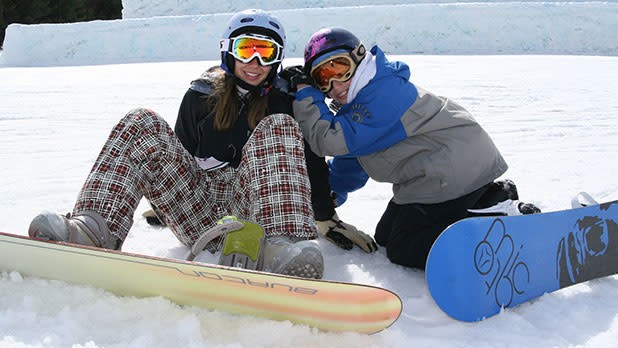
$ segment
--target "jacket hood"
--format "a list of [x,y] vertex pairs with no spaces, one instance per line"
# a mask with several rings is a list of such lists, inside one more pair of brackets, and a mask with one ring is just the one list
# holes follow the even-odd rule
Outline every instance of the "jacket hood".
[[191,82],[190,89],[191,89],[204,94],[210,94],[214,86],[214,82],[220,75],[226,73],[218,66],[213,66],[200,75],[200,77],[196,79]]
[[398,61],[392,62],[388,61],[383,51],[377,46],[373,46],[370,51],[376,58],[376,63],[377,69],[375,78],[379,78],[385,76],[395,75],[405,80],[409,80],[411,75],[409,66],[406,63]]

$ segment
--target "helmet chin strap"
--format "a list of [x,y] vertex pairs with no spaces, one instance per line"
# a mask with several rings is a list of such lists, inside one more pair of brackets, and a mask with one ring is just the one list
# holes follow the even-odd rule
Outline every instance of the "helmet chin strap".
[[248,83],[244,81],[235,75],[234,74],[230,74],[234,79],[235,83],[241,88],[252,92],[257,92],[260,87],[261,86],[255,86]]

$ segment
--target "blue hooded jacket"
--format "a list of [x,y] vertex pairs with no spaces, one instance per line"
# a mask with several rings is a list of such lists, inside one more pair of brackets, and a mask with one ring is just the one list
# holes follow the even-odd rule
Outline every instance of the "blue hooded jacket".
[[[302,128],[304,137],[317,155],[334,157],[329,165],[331,189],[337,193],[337,200],[340,205],[346,199],[346,194],[364,186],[370,176],[375,181],[393,183],[394,203],[401,204],[415,203],[432,204],[455,199],[471,192],[494,180],[504,173],[508,167],[492,140],[467,110],[450,99],[435,95],[410,83],[410,68],[404,62],[389,62],[379,47],[375,46],[371,50],[374,59],[366,64],[375,64],[375,74],[365,85],[360,87],[355,97],[335,114],[326,106],[324,94],[314,87],[307,87],[297,91],[294,106],[294,113]],[[352,86],[361,80],[359,76],[353,77]]]
[[418,94],[416,87],[409,81],[410,71],[408,65],[402,62],[389,62],[381,49],[375,46],[370,50],[376,61],[376,74],[367,85],[362,88],[352,102],[346,104],[335,114],[327,107],[324,94],[317,89],[312,87],[304,88],[297,92],[297,100],[311,96],[321,112],[321,120],[328,121],[334,130],[338,123],[343,132],[347,152],[334,157],[329,163],[330,173],[329,181],[332,189],[337,195],[337,204],[340,205],[346,200],[348,192],[352,192],[364,186],[369,177],[355,158],[382,150],[408,137],[401,121],[401,117],[405,112],[415,101]]

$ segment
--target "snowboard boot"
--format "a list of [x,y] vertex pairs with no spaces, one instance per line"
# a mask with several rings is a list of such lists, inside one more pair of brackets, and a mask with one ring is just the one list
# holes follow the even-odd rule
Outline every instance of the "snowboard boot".
[[318,244],[315,240],[308,240],[293,242],[289,237],[279,236],[267,239],[265,247],[265,271],[280,274],[308,278],[321,279],[324,271],[324,260]]
[[[219,261],[220,265],[261,271],[263,268],[263,252],[265,235],[264,231],[260,225],[246,221],[242,221],[243,226],[239,229],[226,231]],[[219,221],[219,225],[224,226],[228,224],[239,222],[236,217],[231,216],[223,218]]]
[[519,199],[517,188],[513,181],[509,179],[492,182],[487,185],[485,191],[475,204],[474,207],[476,209],[484,209],[495,205],[499,203],[507,200],[511,200],[515,201]]
[[579,208],[588,206],[597,205],[598,203],[591,195],[586,192],[581,192],[572,198],[571,204],[572,208]]
[[116,250],[120,249],[122,241],[115,236],[111,234],[104,219],[98,213],[87,211],[72,216],[68,214],[65,216],[55,213],[45,212],[35,217],[30,224],[28,233],[30,237],[78,244],[103,248]]
[[[220,265],[275,273],[279,274],[318,279],[322,278],[324,267],[323,257],[316,241],[305,241],[293,242],[290,238],[281,236],[266,239],[264,229],[259,225],[251,222],[241,221],[233,216],[227,216],[220,220],[216,226],[204,233],[193,246],[188,260],[192,260],[203,250],[214,251],[221,248],[221,254],[219,260]],[[212,249],[212,245],[220,237],[224,237],[221,247]]]
[[512,216],[534,214],[541,213],[541,210],[532,203],[525,203],[518,200],[507,199],[507,200],[498,203],[490,207],[482,209],[468,209],[468,212],[473,216]]

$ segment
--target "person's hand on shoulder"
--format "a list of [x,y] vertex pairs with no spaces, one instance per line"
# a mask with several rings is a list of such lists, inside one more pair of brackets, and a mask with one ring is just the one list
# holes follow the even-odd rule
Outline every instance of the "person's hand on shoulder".
[[310,76],[307,75],[301,65],[287,67],[281,72],[279,76],[283,79],[287,81],[289,85],[289,90],[294,91],[300,90],[305,87],[313,85],[313,81]]

